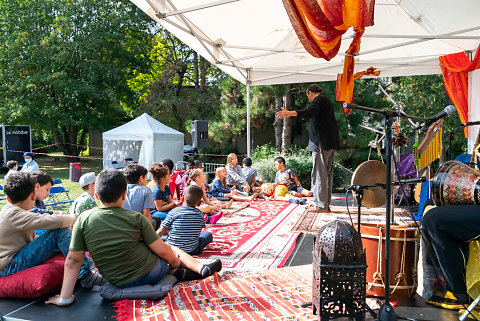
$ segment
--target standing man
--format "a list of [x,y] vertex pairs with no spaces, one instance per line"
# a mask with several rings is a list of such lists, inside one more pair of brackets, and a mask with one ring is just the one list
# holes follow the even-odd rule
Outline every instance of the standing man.
[[283,109],[276,114],[277,118],[295,117],[306,118],[310,118],[309,145],[309,151],[312,152],[313,162],[313,166],[311,176],[311,186],[314,198],[314,206],[309,210],[313,212],[323,213],[328,212],[330,207],[333,179],[333,171],[334,153],[340,146],[340,141],[337,124],[334,113],[334,107],[332,102],[326,95],[322,93],[322,88],[316,84],[312,84],[307,88],[306,92],[310,105],[307,109],[295,111],[291,111]]

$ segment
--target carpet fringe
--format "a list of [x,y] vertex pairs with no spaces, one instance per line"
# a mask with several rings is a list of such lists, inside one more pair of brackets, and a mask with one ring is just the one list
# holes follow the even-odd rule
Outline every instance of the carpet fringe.
[[111,317],[114,318],[118,321],[126,321],[129,319],[128,317],[131,311],[128,311],[128,301],[130,300],[124,299],[126,300],[118,301],[112,304],[114,307],[114,312],[117,314]]

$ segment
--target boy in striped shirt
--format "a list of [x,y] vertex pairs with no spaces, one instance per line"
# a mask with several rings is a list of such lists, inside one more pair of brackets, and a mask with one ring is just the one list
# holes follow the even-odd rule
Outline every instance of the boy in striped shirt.
[[[191,185],[186,188],[184,196],[184,202],[183,206],[178,207],[170,211],[162,222],[161,227],[157,230],[157,234],[167,243],[175,246],[183,250],[187,253],[192,255],[200,253],[207,245],[213,241],[213,236],[210,232],[206,231],[202,233],[202,229],[206,227],[205,220],[205,214],[200,211],[197,207],[201,202],[203,195],[203,191],[201,187],[197,185]],[[166,235],[168,231],[168,237]]]

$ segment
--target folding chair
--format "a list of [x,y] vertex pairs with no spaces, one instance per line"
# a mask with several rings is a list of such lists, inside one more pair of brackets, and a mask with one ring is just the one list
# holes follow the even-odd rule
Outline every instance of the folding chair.
[[[64,188],[66,189],[66,188],[63,183],[61,179],[53,179],[54,183],[54,185],[60,185]],[[70,191],[68,190],[64,191],[67,193]]]
[[[0,192],[1,190],[4,195],[4,189],[2,185],[0,185]],[[6,200],[6,197],[1,197],[0,200]]]
[[51,206],[56,209],[58,205],[66,204],[74,202],[74,200],[71,200],[68,194],[68,192],[64,187],[60,186],[54,186],[50,189],[50,193],[48,197],[48,203],[44,205],[47,206]]

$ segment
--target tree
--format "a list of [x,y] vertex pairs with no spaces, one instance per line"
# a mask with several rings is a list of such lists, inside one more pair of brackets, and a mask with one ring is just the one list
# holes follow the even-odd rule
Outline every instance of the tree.
[[130,87],[140,95],[140,109],[131,111],[132,115],[141,112],[146,112],[158,118],[163,122],[184,132],[189,129],[188,120],[209,118],[216,115],[216,107],[220,98],[220,94],[217,86],[218,80],[224,78],[224,74],[218,69],[209,63],[189,47],[163,28],[158,28],[155,35],[155,44],[153,48],[145,53],[152,66],[147,72],[137,72],[134,78],[129,81]]
[[1,119],[4,123],[19,124],[32,124],[34,131],[42,131],[49,137],[54,137],[63,152],[72,155],[78,155],[81,149],[77,145],[84,145],[88,129],[104,130],[110,128],[125,117],[124,107],[134,108],[138,99],[127,83],[132,73],[148,69],[149,65],[143,54],[144,50],[152,45],[152,29],[154,25],[149,18],[129,1],[113,0],[88,1],[84,0],[39,0],[34,2],[23,0],[0,1],[0,103]]

